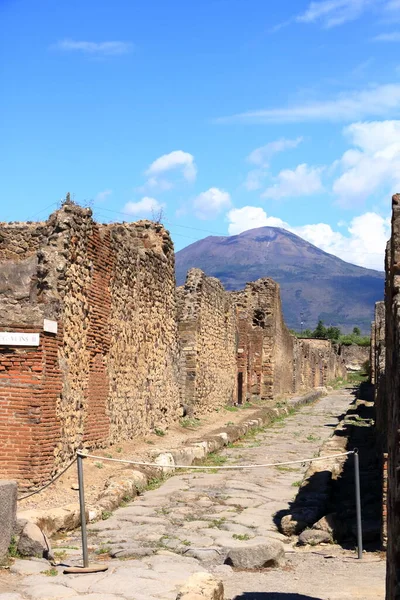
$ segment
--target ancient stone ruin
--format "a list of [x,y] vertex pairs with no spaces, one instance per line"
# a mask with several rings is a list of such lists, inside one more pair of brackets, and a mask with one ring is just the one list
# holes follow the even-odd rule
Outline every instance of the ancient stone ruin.
[[224,405],[254,399],[274,399],[322,385],[345,373],[344,362],[331,342],[322,340],[298,340],[290,334],[283,320],[278,285],[269,278],[248,284],[242,292],[228,293],[217,279],[208,277],[197,269],[190,270],[184,287],[176,289],[173,246],[168,232],[159,223],[145,222],[101,225],[93,220],[91,210],[66,201],[46,222],[1,224],[0,232],[0,475],[15,479],[24,487],[47,480],[70,460],[78,448],[94,448],[133,438],[156,429],[165,429],[182,416],[182,405],[188,413],[198,415]]
[[387,538],[387,575],[386,598],[392,600],[400,598],[400,430],[400,295],[400,193],[392,197],[392,234],[386,250],[386,271],[385,302],[376,304],[374,321],[372,325],[371,350],[371,379],[375,386],[376,426],[381,441],[382,459],[382,507],[383,511],[382,540],[385,547]]

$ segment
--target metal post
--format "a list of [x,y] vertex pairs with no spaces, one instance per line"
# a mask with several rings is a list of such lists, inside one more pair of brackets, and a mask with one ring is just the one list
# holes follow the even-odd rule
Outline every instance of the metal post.
[[83,557],[83,567],[86,568],[90,565],[89,564],[87,542],[86,517],[85,504],[84,489],[83,466],[83,456],[78,453],[77,457],[78,479],[79,491],[80,515],[81,525],[82,547]]
[[359,461],[358,450],[355,448],[354,455],[355,486],[356,513],[357,523],[357,539],[358,555],[358,559],[362,559],[363,550],[362,541],[362,532],[361,509],[360,481],[359,465]]

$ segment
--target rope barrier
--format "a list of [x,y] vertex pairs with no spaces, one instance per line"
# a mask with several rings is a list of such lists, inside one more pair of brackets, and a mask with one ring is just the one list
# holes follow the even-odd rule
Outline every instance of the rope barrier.
[[274,463],[268,463],[252,465],[241,465],[221,466],[217,465],[213,466],[204,466],[198,465],[194,466],[190,465],[162,465],[150,462],[128,460],[111,458],[88,454],[78,451],[77,455],[83,458],[90,458],[105,461],[123,463],[138,466],[145,466],[157,468],[168,468],[202,470],[213,470],[217,469],[222,470],[248,469],[263,468],[267,467],[284,466],[294,464],[299,464],[329,459],[346,456],[351,454],[355,454],[355,451],[350,451],[327,456],[318,457]]
[[76,461],[78,457],[74,457],[74,459],[69,463],[67,467],[63,470],[56,476],[46,484],[42,487],[24,496],[17,498],[18,501],[20,501],[28,498],[34,495],[39,493],[51,485],[61,477]]
[[308,458],[291,461],[287,461],[275,463],[268,463],[252,465],[217,465],[213,466],[189,465],[181,465],[177,464],[171,465],[162,465],[152,462],[127,460],[111,458],[88,454],[78,451],[76,457],[55,477],[39,489],[33,491],[28,494],[17,499],[19,501],[26,499],[41,492],[57,481],[76,461],[78,456],[84,458],[88,458],[105,461],[129,464],[136,466],[144,466],[163,469],[164,468],[200,470],[234,470],[251,469],[271,467],[284,466],[295,464],[311,463],[317,461],[331,459],[346,456],[357,453],[357,450],[327,456]]

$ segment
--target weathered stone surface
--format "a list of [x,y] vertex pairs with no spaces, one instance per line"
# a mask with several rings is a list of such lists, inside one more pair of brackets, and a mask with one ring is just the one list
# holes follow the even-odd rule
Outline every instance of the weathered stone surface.
[[0,564],[5,560],[11,540],[16,518],[17,492],[17,486],[16,482],[3,480],[0,480]]
[[[180,417],[180,397],[178,375],[178,343],[173,246],[169,235],[161,225],[144,221],[131,224],[100,225],[94,222],[91,209],[80,207],[68,201],[43,224],[2,224],[0,240],[0,271],[8,282],[0,283],[0,329],[18,324],[17,331],[32,331],[40,333],[40,347],[19,353],[7,352],[0,357],[1,401],[9,403],[4,430],[4,451],[0,459],[0,473],[13,474],[25,485],[44,480],[56,469],[62,467],[83,444],[90,448],[134,437],[157,428],[164,430]],[[17,439],[16,425],[26,427],[23,452],[16,452],[11,440]],[[58,334],[43,332],[42,327],[44,317],[59,322]],[[32,406],[33,389],[38,401]],[[46,428],[41,427],[44,413],[46,417]],[[14,418],[14,404],[19,418]]]
[[178,307],[178,318],[181,352],[180,376],[181,388],[185,405],[192,407],[192,414],[204,412],[234,402],[236,398],[236,326],[233,302],[218,279],[206,276],[200,269],[191,269],[188,273],[185,285],[177,289]]
[[329,514],[323,517],[313,525],[312,529],[319,530],[332,534],[334,533],[336,523],[335,520],[335,515],[333,514]]
[[224,590],[222,581],[218,580],[209,573],[198,572],[200,573],[194,573],[184,585],[181,589],[175,600],[224,600]]
[[20,575],[36,575],[41,573],[49,568],[49,564],[47,560],[43,559],[32,558],[28,560],[16,559],[10,569],[11,572]]
[[332,542],[332,537],[330,533],[326,531],[320,530],[309,529],[302,532],[299,537],[298,541],[299,545],[317,545],[323,543],[328,543]]
[[[15,476],[24,488],[44,481],[70,461],[77,449],[101,447],[133,438],[155,430],[165,431],[182,416],[181,403],[199,413],[214,410],[222,405],[254,398],[268,399],[314,388],[343,373],[344,362],[328,340],[299,340],[290,334],[282,315],[279,285],[267,278],[248,284],[243,292],[227,293],[217,279],[208,277],[198,269],[191,270],[185,285],[176,292],[173,245],[168,233],[161,224],[147,221],[102,225],[95,222],[90,209],[77,206],[68,199],[44,224],[2,224],[0,235],[0,320],[0,328],[40,333],[40,345],[34,348],[3,352],[0,357],[0,407],[6,407],[0,441],[5,446],[0,458],[0,472],[8,477]],[[218,432],[207,440],[207,450],[217,449],[231,441],[231,434]],[[103,508],[110,511],[118,501],[118,487],[112,485],[103,499]],[[58,333],[51,333],[43,330],[43,318],[57,321]],[[24,430],[24,443],[16,453],[14,445],[22,426]],[[158,459],[171,468],[175,455]],[[129,494],[130,483],[128,477],[125,483]]]
[[299,521],[293,518],[291,514],[283,516],[280,523],[280,528],[283,534],[287,536],[297,535],[307,527],[307,523],[304,521]]
[[283,543],[276,541],[269,541],[267,542],[254,544],[248,543],[245,545],[236,547],[229,550],[225,563],[238,568],[261,568],[269,566],[278,566],[283,564],[285,553]]
[[30,556],[48,558],[52,555],[50,542],[45,534],[41,531],[39,527],[31,522],[27,522],[20,535],[17,548],[19,553],[23,556]]

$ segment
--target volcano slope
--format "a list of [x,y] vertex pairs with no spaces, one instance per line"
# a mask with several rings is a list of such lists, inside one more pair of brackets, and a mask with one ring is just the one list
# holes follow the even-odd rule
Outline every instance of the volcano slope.
[[373,319],[373,309],[375,302],[383,298],[384,273],[356,266],[325,252],[294,234],[280,228],[270,227],[262,227],[246,231],[238,235],[226,237],[209,236],[186,247],[176,253],[176,272],[178,285],[183,284],[188,270],[193,267],[201,268],[207,275],[217,277],[229,291],[242,289],[246,283],[264,277],[270,277],[280,284],[285,320],[289,328],[300,330],[302,320],[304,328],[314,328],[320,318],[328,325],[338,326],[345,332],[356,326],[365,334],[369,333],[370,323]]

